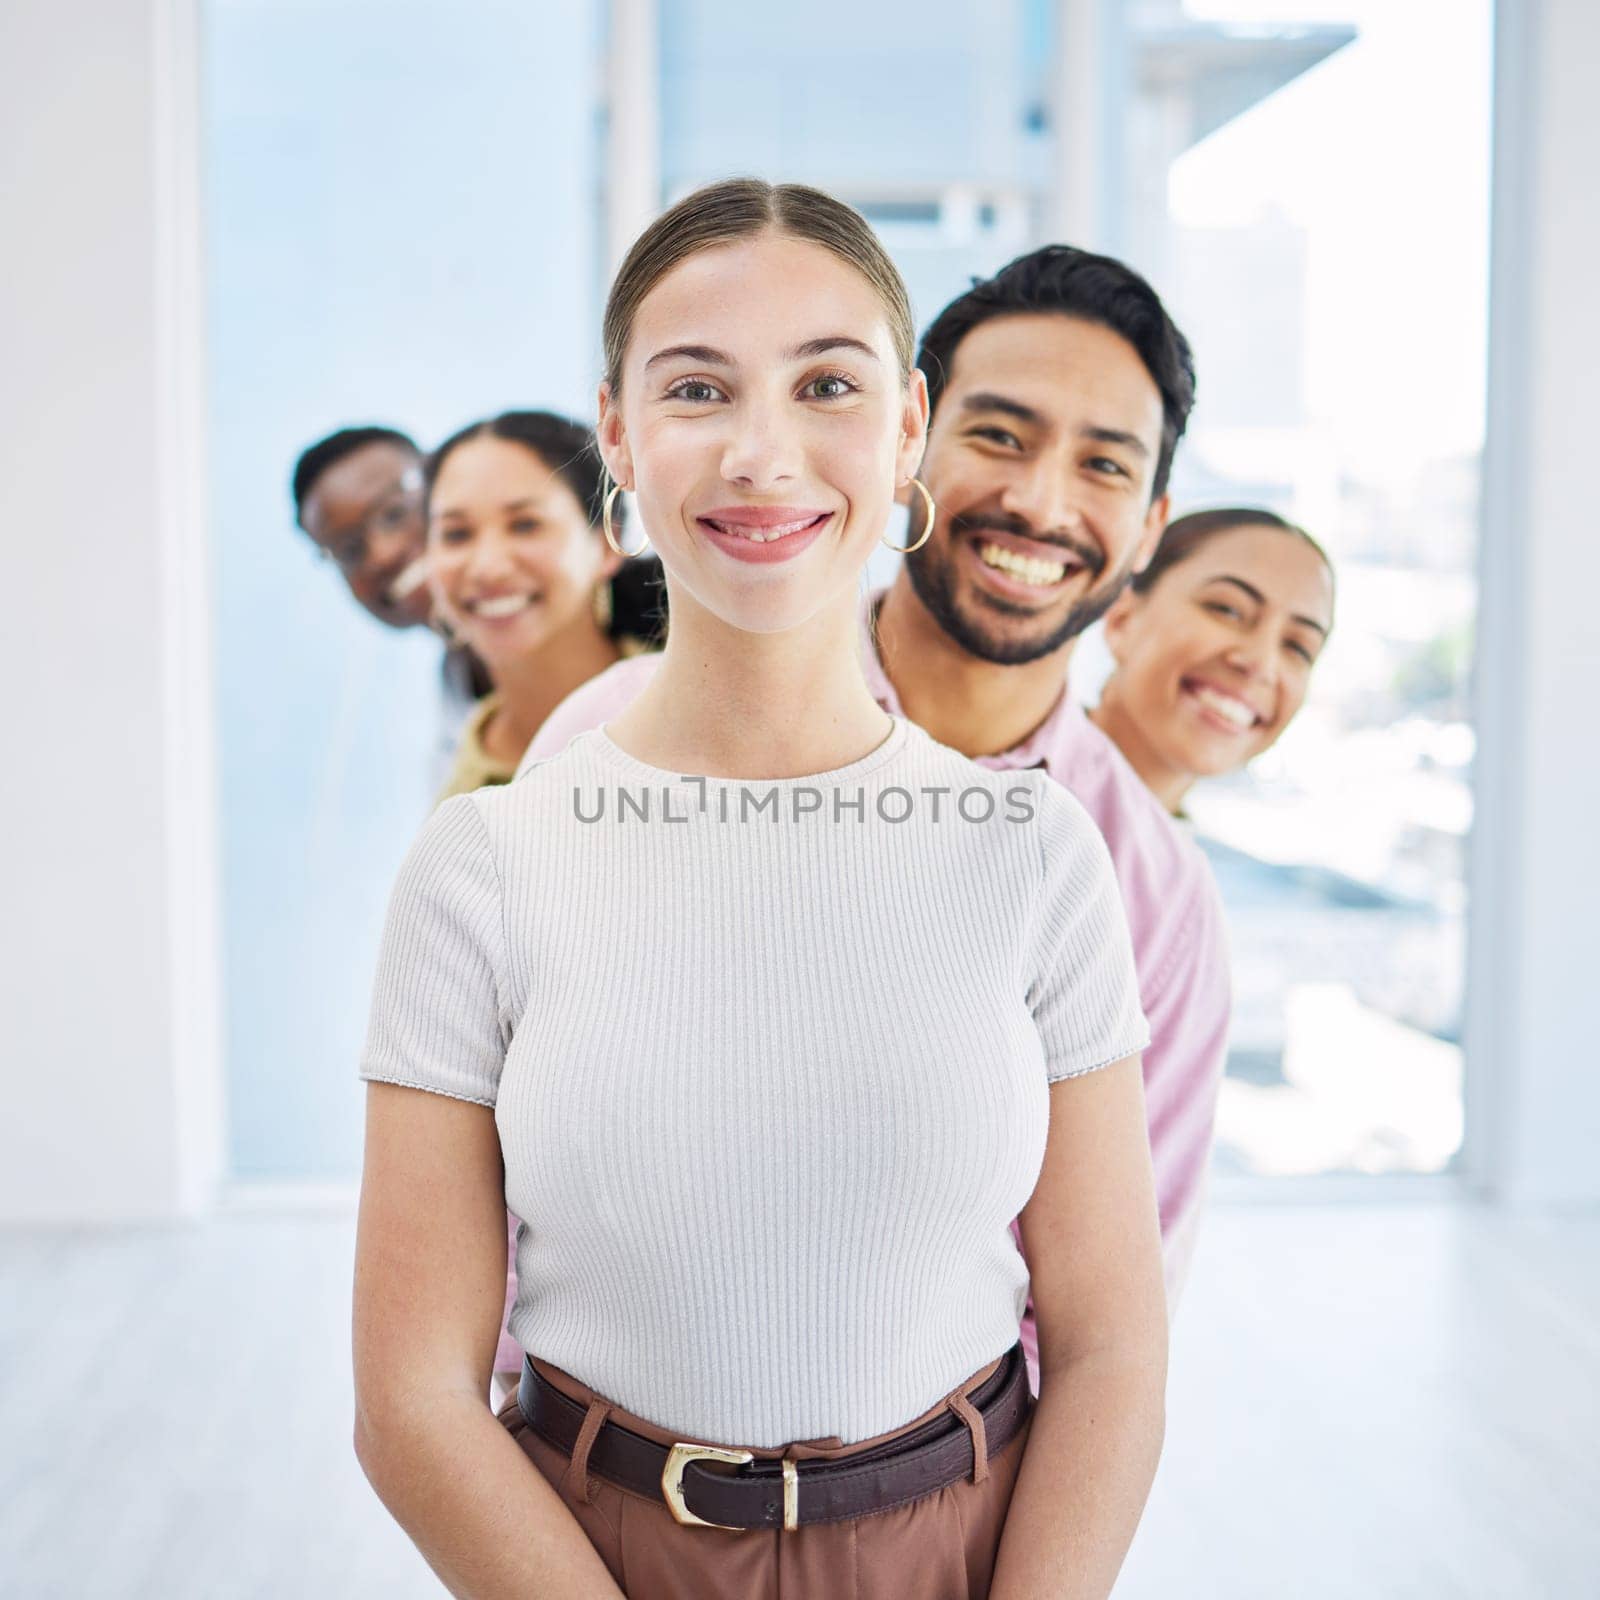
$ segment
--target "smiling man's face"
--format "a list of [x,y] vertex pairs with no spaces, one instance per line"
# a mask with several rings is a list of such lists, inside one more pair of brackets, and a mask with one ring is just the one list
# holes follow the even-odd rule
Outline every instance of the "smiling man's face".
[[1153,551],[1167,519],[1168,496],[1152,497],[1164,422],[1160,391],[1132,344],[1100,324],[1053,312],[1001,315],[982,323],[961,339],[936,410],[921,475],[939,507],[934,529],[923,547],[906,558],[911,588],[945,632],[970,653],[992,662],[1014,666],[1059,650],[1101,616]]

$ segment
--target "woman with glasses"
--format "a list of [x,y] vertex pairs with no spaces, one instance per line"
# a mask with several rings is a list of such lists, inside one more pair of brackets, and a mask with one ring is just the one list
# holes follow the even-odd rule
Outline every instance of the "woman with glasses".
[[336,564],[353,597],[376,619],[393,628],[427,625],[432,615],[424,557],[423,475],[421,451],[408,435],[389,427],[363,426],[342,429],[305,448],[294,466],[291,487],[297,522],[322,555]]
[[[410,436],[391,427],[367,425],[341,429],[309,445],[296,460],[290,483],[296,521],[323,559],[336,566],[352,597],[379,623],[400,630],[434,624],[434,604],[427,580],[423,456]],[[453,763],[464,725],[476,704],[493,689],[485,668],[465,647],[447,645],[441,666],[442,690],[440,780]]]

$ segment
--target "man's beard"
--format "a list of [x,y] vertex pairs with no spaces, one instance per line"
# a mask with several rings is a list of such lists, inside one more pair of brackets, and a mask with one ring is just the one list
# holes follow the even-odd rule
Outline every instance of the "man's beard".
[[[1133,577],[1130,565],[1105,583],[1091,589],[1071,607],[1061,622],[1042,635],[1017,639],[999,635],[956,605],[954,546],[958,538],[986,526],[1037,538],[1029,529],[1010,526],[1004,518],[980,516],[953,518],[944,541],[937,549],[931,544],[904,557],[913,592],[944,632],[966,651],[980,659],[999,665],[1022,665],[1047,656],[1083,633],[1106,613]],[[1097,552],[1075,544],[1065,548],[1092,573],[1104,565]],[[985,594],[980,602],[991,609],[1021,617],[1034,615],[1022,607],[1010,608],[1002,598]]]

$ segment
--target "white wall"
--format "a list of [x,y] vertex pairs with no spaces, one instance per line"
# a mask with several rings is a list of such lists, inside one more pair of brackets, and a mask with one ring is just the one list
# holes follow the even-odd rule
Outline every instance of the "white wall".
[[288,485],[293,460],[309,441],[350,422],[389,422],[431,445],[467,422],[516,405],[592,416],[600,359],[597,103],[600,21],[597,0],[511,7],[494,0],[201,0],[211,536],[215,564],[216,670],[230,1175],[247,1183],[345,1184],[359,1174],[365,1094],[357,1074],[382,923],[395,875],[441,784],[440,642],[422,628],[397,633],[365,615],[294,523]]
[[217,1175],[219,1140],[214,852],[202,464],[195,138],[195,20],[187,0],[10,0],[0,11],[0,206],[6,221],[6,272],[0,280],[0,483],[5,486],[6,616],[0,628],[0,703],[9,768],[0,799],[4,891],[0,891],[0,1074],[0,1221],[130,1219],[174,1216],[204,1205]]
[[1556,1205],[1600,1203],[1600,974],[1597,899],[1600,893],[1600,536],[1595,527],[1595,463],[1600,450],[1600,304],[1594,267],[1600,256],[1600,208],[1594,195],[1600,145],[1592,66],[1600,57],[1600,9],[1589,0],[1502,0],[1498,17],[1488,445],[1486,455],[1479,701],[1479,806],[1473,877],[1474,923],[1469,975],[1469,1159],[1491,1189],[1514,1203]]

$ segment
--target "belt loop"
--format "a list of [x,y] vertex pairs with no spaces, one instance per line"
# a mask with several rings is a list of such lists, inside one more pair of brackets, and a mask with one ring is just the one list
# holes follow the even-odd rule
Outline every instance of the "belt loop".
[[965,1423],[971,1436],[974,1461],[972,1479],[973,1485],[981,1485],[989,1475],[986,1442],[985,1422],[981,1414],[964,1394],[959,1393],[949,1397],[948,1408]]
[[591,1503],[589,1488],[589,1456],[596,1437],[612,1408],[608,1402],[595,1397],[590,1403],[563,1478],[564,1483],[567,1477],[573,1478],[573,1494],[580,1503],[587,1505]]

